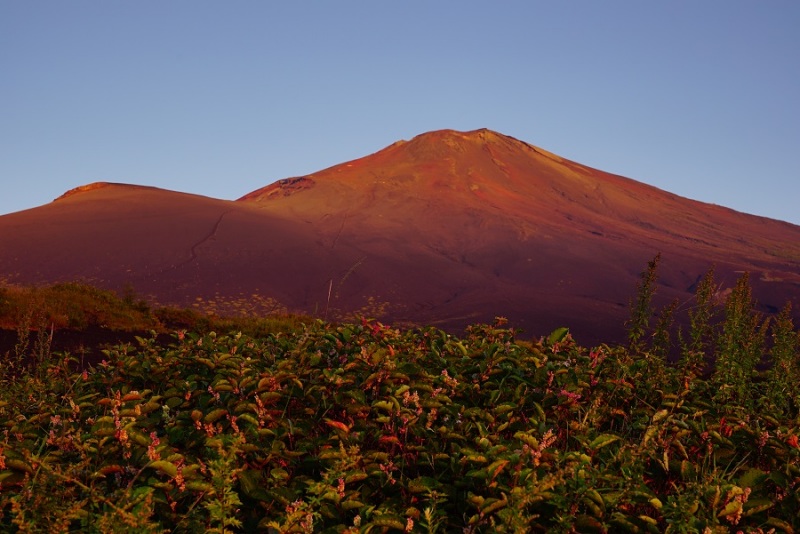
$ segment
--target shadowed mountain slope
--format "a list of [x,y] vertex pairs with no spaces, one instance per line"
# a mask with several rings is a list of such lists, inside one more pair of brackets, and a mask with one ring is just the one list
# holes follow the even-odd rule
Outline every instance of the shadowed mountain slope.
[[390,321],[432,324],[455,329],[502,314],[534,336],[567,324],[583,342],[619,339],[638,276],[649,259],[663,253],[659,299],[689,301],[696,282],[713,263],[725,290],[742,271],[751,271],[755,296],[768,312],[791,300],[800,309],[800,227],[682,198],[635,181],[577,164],[515,139],[487,130],[460,132],[445,130],[398,142],[374,154],[306,176],[281,180],[232,202],[151,188],[116,184],[93,184],[68,193],[49,205],[0,217],[0,277],[11,283],[39,283],[80,278],[110,289],[128,285],[162,303],[196,305],[221,312],[295,310],[335,318],[358,312]]

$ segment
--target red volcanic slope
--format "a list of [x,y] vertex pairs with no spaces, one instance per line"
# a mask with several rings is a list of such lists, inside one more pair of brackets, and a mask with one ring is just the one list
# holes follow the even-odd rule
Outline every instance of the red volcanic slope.
[[502,315],[535,336],[566,324],[584,341],[619,339],[640,271],[658,251],[663,255],[659,298],[689,301],[696,280],[714,263],[724,285],[729,287],[740,271],[751,271],[756,296],[768,311],[800,298],[800,227],[682,198],[634,181],[592,169],[488,129],[470,132],[436,131],[392,145],[372,155],[306,176],[281,180],[232,202],[150,188],[115,184],[93,184],[67,194],[50,205],[0,217],[0,276],[10,283],[39,283],[80,278],[104,287],[119,288],[126,284],[162,303],[215,307],[219,312],[285,309],[335,318],[361,313],[389,321],[434,324],[453,329]]

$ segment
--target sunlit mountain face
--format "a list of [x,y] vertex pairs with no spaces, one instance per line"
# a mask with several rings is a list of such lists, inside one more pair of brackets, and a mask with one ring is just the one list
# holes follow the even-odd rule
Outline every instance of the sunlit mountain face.
[[750,272],[754,295],[765,313],[775,311],[791,300],[800,311],[800,227],[686,199],[652,187],[575,163],[526,143],[486,129],[461,133],[444,129],[392,144],[377,153],[305,176],[285,178],[232,201],[132,185],[100,183],[77,188],[45,206],[0,217],[0,279],[11,284],[37,284],[78,279],[111,289],[130,287],[153,302],[188,306],[222,314],[297,311],[337,320],[363,315],[398,324],[430,324],[454,331],[501,315],[533,337],[565,324],[582,343],[619,340],[640,273],[656,254],[662,254],[657,303],[679,300],[679,320],[691,304],[695,284],[710,267],[715,265],[721,297],[743,272]]

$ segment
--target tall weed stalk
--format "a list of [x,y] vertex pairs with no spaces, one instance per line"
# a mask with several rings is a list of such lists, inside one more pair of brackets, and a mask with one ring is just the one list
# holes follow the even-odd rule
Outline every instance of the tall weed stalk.
[[660,252],[649,262],[645,271],[640,274],[640,281],[637,285],[637,296],[635,301],[631,300],[631,317],[628,323],[628,331],[629,347],[632,352],[639,352],[644,348],[643,339],[650,327],[650,320],[653,313],[652,304],[652,300],[656,290],[657,271],[661,258]]
[[723,405],[736,406],[750,406],[754,400],[753,389],[753,381],[757,366],[761,360],[767,324],[762,324],[762,317],[755,312],[748,272],[744,273],[737,281],[725,304],[725,314],[722,329],[717,339],[717,355],[712,381],[717,388],[716,400]]

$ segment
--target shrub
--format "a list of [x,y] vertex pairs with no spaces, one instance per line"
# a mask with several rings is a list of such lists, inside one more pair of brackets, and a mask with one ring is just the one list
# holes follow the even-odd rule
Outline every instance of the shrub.
[[0,419],[8,432],[0,440],[0,531],[53,528],[103,532],[119,524],[131,531],[418,531],[648,531],[693,532],[706,530],[776,528],[787,532],[800,527],[800,498],[795,490],[800,473],[797,420],[746,412],[731,414],[700,377],[691,395],[668,386],[679,383],[680,367],[664,365],[662,377],[649,374],[644,356],[621,347],[580,348],[564,328],[538,343],[518,340],[519,333],[497,324],[472,326],[462,338],[431,328],[401,331],[367,320],[359,324],[312,323],[297,331],[262,336],[180,333],[166,346],[140,336],[137,346],[123,345],[107,350],[107,362],[85,372],[73,372],[60,354],[43,362],[44,370],[0,385]]

